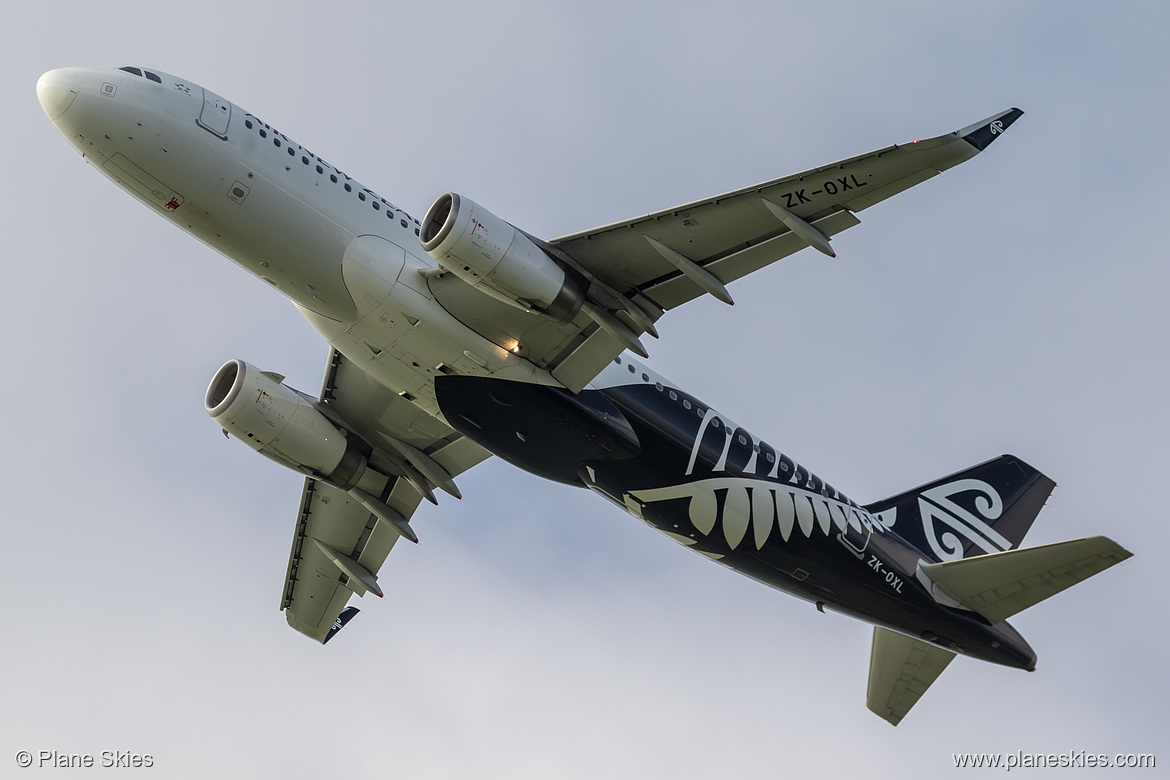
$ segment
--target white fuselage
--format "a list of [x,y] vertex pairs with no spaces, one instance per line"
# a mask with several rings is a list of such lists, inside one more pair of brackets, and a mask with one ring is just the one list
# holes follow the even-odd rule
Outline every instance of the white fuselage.
[[[433,378],[443,365],[464,374],[490,376],[540,384],[559,385],[547,372],[463,325],[437,304],[420,272],[435,266],[418,245],[418,223],[410,215],[259,119],[198,85],[152,70],[160,82],[125,71],[69,68],[47,73],[37,88],[44,102],[64,105],[53,123],[96,168],[139,201],[289,297],[330,344],[380,382],[409,399],[428,414],[441,417],[434,395]],[[46,101],[45,93],[61,94]]]

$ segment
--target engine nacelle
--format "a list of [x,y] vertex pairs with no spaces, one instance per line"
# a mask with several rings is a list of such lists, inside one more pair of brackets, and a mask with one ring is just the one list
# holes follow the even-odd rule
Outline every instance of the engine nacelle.
[[294,390],[284,385],[275,377],[239,360],[230,360],[215,373],[206,393],[205,408],[214,420],[225,430],[255,450],[291,468],[346,489],[356,484],[366,470],[367,460],[364,446],[356,436],[346,436],[309,401]]
[[563,321],[569,321],[578,313],[584,300],[584,292],[575,279],[519,230],[472,201],[453,193],[447,193],[436,200],[426,214],[421,234],[422,246],[438,264],[468,283],[509,304],[525,310],[533,309]]

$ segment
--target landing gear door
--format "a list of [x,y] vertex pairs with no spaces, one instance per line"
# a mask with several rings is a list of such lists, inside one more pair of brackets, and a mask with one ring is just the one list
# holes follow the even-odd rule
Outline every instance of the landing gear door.
[[225,140],[227,139],[227,131],[231,110],[230,102],[208,90],[203,88],[204,104],[200,116],[197,121],[200,126],[212,133]]

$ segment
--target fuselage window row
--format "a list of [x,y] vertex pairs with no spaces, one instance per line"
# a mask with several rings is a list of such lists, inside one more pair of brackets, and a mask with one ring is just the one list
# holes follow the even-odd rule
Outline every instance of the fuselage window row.
[[[400,212],[404,215],[400,220],[400,226],[405,229],[409,229],[411,220],[415,225],[420,227],[420,222],[373,192],[368,191],[376,199],[371,202],[372,209],[380,211],[383,204],[386,208],[386,217],[393,219],[395,213]],[[246,129],[251,130],[256,129],[261,138],[267,138],[267,130],[263,127],[257,128],[255,123],[250,119],[245,119],[244,124]],[[302,164],[308,166],[310,156],[317,159],[312,153],[302,149],[304,153],[301,158]],[[280,138],[276,137],[277,131],[273,130],[273,143],[276,148],[281,148],[282,144]],[[325,171],[322,163],[315,166],[317,174],[324,175]],[[358,191],[358,198],[363,202],[367,201],[366,191]],[[339,180],[336,174],[332,173],[329,176],[331,183],[338,184]],[[290,145],[288,149],[288,155],[295,157],[298,152]],[[343,185],[346,192],[353,192],[352,186],[348,182]],[[414,231],[416,236],[420,234],[420,228],[416,227]],[[135,73],[137,69],[123,68],[129,72]]]

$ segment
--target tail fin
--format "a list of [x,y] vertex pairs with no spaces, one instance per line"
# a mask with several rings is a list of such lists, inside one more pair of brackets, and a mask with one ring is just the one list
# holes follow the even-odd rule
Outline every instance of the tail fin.
[[1003,456],[865,507],[885,526],[918,548],[929,559],[940,562],[1014,549],[1018,547],[1055,485],[1053,481],[1020,459],[1010,455]]
[[880,627],[874,627],[867,693],[867,707],[876,714],[896,726],[954,658],[954,652],[924,642]]
[[994,624],[1003,621],[1015,614],[1132,556],[1129,552],[1105,536],[1095,537],[993,554],[943,563],[921,564],[921,570],[932,583],[933,587],[963,606],[980,614]]

